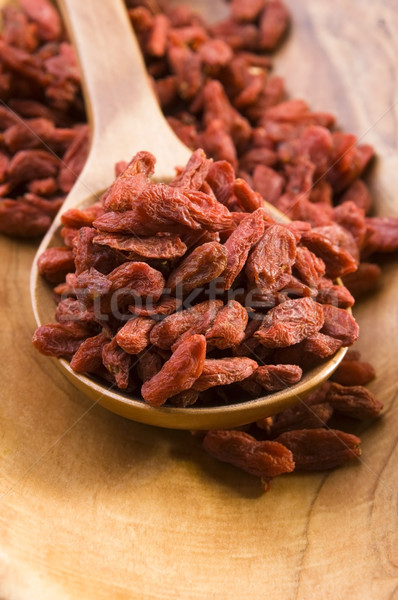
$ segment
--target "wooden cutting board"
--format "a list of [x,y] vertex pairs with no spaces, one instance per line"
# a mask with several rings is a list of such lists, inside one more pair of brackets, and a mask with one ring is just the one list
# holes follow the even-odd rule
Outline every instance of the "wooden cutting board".
[[[37,354],[29,343],[34,329],[28,290],[29,270],[36,246],[0,239],[1,314],[0,460],[0,597],[6,600],[94,600],[226,599],[277,600],[398,598],[397,498],[398,420],[396,359],[398,350],[398,257],[386,261],[380,291],[354,309],[361,328],[360,350],[375,366],[379,377],[369,387],[385,404],[384,416],[370,428],[362,427],[363,455],[360,462],[328,474],[294,474],[274,480],[270,492],[264,495],[257,480],[203,454],[198,441],[186,433],[156,429],[130,422],[92,405],[63,378],[52,361]],[[290,93],[308,99],[314,109],[334,111],[342,128],[357,133],[363,142],[374,144],[379,157],[371,176],[379,214],[398,215],[397,91],[398,58],[396,1],[388,0],[289,0],[294,25],[289,40],[276,58],[276,72],[287,76]]]

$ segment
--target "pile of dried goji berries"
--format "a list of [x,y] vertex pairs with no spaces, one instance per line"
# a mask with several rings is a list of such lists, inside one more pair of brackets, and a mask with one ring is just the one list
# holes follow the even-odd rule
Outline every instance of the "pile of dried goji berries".
[[24,238],[44,234],[80,172],[87,157],[89,139],[81,93],[79,71],[73,48],[66,40],[60,17],[53,5],[45,0],[20,0],[19,6],[8,4],[2,10],[2,30],[0,38],[0,232]]
[[[96,373],[125,389],[131,390],[159,374],[174,354],[186,360],[186,388],[176,394],[157,394],[159,378],[143,389],[144,398],[156,405],[166,400],[180,406],[218,400],[235,388],[240,399],[293,384],[307,368],[342,344],[347,345],[355,338],[355,323],[344,315],[342,325],[333,318],[354,301],[347,289],[331,282],[339,274],[355,298],[377,286],[381,268],[368,257],[398,249],[397,219],[369,217],[373,202],[361,177],[373,154],[371,147],[357,145],[355,136],[335,130],[333,115],[312,112],[304,101],[286,99],[283,79],[271,74],[270,54],[283,39],[289,24],[289,15],[281,0],[231,0],[231,17],[212,26],[187,7],[154,0],[125,0],[159,99],[171,126],[191,149],[202,148],[217,162],[210,164],[197,152],[193,161],[159,197],[165,201],[170,193],[180,207],[192,230],[184,220],[154,228],[130,213],[130,201],[143,195],[142,214],[150,212],[148,171],[136,174],[134,184],[128,187],[132,166],[119,178],[104,201],[85,211],[69,212],[64,219],[65,247],[46,254],[39,264],[47,279],[58,283],[57,321],[36,341],[46,352],[71,357],[73,368]],[[76,62],[56,11],[47,0],[20,0],[21,9],[8,5],[3,12],[3,31],[0,43],[0,230],[12,235],[29,236],[43,234],[83,165],[89,144]],[[363,386],[374,377],[373,368],[351,352],[330,381],[299,406],[239,431],[209,432],[203,440],[208,453],[266,479],[295,468],[312,469],[332,468],[359,454],[357,437],[334,429],[339,414],[356,419],[376,417],[382,407]],[[226,292],[212,300],[198,295],[190,308],[180,304],[200,286],[208,287],[221,277]],[[261,208],[263,198],[296,220],[288,227],[272,223]],[[315,317],[303,339],[297,338],[297,326],[286,327],[291,303],[304,319]],[[279,245],[284,258],[270,270],[268,249]],[[276,331],[292,345],[269,347]],[[202,220],[209,206],[217,207],[219,220]],[[180,349],[193,337],[192,360]],[[244,292],[231,300],[225,293],[236,290],[242,281]],[[130,377],[131,357],[139,356],[139,366]],[[240,379],[225,363],[240,365]],[[98,322],[96,308],[111,319]],[[128,312],[133,317],[125,324],[117,320]],[[218,361],[217,367],[203,372],[209,361]],[[263,313],[263,324],[250,317]],[[133,223],[137,237],[127,236]],[[215,380],[223,382],[231,387],[215,387]],[[173,291],[175,286],[183,289],[182,297]],[[323,308],[317,319],[314,304]],[[196,278],[194,270],[211,279]],[[115,306],[108,306],[112,296],[117,298]],[[148,339],[154,348],[144,352]],[[190,378],[203,384],[189,386]]]
[[[264,207],[254,208],[254,200],[262,202],[257,193],[235,176],[229,162],[208,160],[202,150],[196,150],[187,164],[169,184],[152,182],[156,159],[147,152],[138,153],[128,165],[118,165],[119,176],[96,204],[84,209],[70,209],[62,215],[64,246],[49,248],[41,255],[38,265],[40,274],[56,284],[57,322],[39,327],[32,341],[43,354],[69,358],[74,371],[93,374],[128,392],[138,392],[153,408],[168,403],[181,407],[239,402],[283,389],[300,381],[303,371],[316,365],[343,346],[349,346],[358,338],[358,325],[346,309],[355,302],[348,289],[332,280],[357,269],[357,247],[351,235],[338,225],[312,228],[307,222],[276,223]],[[358,418],[377,416],[382,407],[364,387],[345,387],[335,382],[307,403],[251,426],[257,430],[256,438],[243,431],[208,432],[204,440],[205,449],[222,460],[227,460],[267,479],[296,467],[332,467],[358,455],[359,440],[350,434],[323,429],[334,411]],[[374,373],[357,360],[354,367],[366,382]],[[231,199],[241,210],[229,211]],[[307,447],[312,454],[304,459],[303,448]],[[297,442],[297,423],[301,426]],[[334,241],[338,231],[339,245]]]
[[[303,371],[336,352],[342,346],[350,346],[358,338],[358,326],[346,309],[353,304],[354,298],[344,286],[335,285],[332,279],[356,270],[357,262],[350,252],[351,244],[339,246],[330,241],[329,232],[298,221],[287,224],[277,224],[264,209],[231,212],[221,200],[230,197],[239,181],[231,177],[229,193],[218,188],[219,174],[225,174],[226,162],[210,160],[198,149],[177,177],[168,184],[151,182],[156,159],[147,152],[138,153],[117,178],[98,203],[86,209],[69,209],[62,217],[65,246],[48,248],[39,259],[39,272],[50,281],[59,283],[55,290],[58,297],[57,323],[38,328],[33,342],[43,353],[70,358],[72,366],[76,371],[103,374],[121,389],[140,388],[143,398],[153,406],[160,406],[168,400],[177,406],[188,406],[198,402],[220,402],[226,392],[240,400],[246,391],[251,397],[278,390],[299,381]],[[199,393],[214,388],[215,393],[199,397]],[[246,194],[249,200],[255,193],[247,187]],[[241,385],[235,390],[229,386],[237,382]]]

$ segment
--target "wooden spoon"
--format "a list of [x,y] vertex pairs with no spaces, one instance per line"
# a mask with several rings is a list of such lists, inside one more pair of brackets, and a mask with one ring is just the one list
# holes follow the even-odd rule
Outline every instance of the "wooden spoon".
[[[192,152],[177,139],[164,118],[151,88],[139,47],[132,30],[127,13],[121,0],[104,1],[92,0],[60,0],[59,4],[80,60],[87,109],[92,128],[91,150],[83,171],[38,249],[31,273],[31,293],[33,310],[38,326],[54,321],[54,303],[51,288],[38,273],[37,258],[46,248],[63,244],[60,234],[60,214],[71,207],[87,205],[98,199],[98,191],[107,188],[114,179],[114,165],[117,161],[130,158],[139,150],[151,151],[157,157],[156,176],[161,181],[172,179],[175,165],[185,165]],[[96,402],[108,409],[125,417],[152,425],[182,429],[228,428],[248,423],[273,414],[297,402],[327,379],[342,360],[347,349],[340,349],[332,358],[305,374],[301,382],[282,391],[256,399],[226,406],[178,408],[170,407],[152,408],[141,399],[124,394],[113,386],[109,388],[86,376],[74,372],[66,360],[57,360],[60,367],[73,384]],[[268,209],[277,220],[286,222],[287,218],[269,204]]]

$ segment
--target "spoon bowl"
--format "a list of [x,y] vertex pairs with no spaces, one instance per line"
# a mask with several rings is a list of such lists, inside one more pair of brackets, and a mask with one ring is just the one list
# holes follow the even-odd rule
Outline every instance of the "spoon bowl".
[[[122,0],[99,2],[94,0],[60,0],[59,4],[73,42],[77,50],[83,75],[83,88],[92,131],[91,150],[84,169],[38,249],[31,272],[31,295],[34,314],[38,326],[54,321],[54,302],[51,288],[38,273],[37,259],[45,249],[63,244],[60,234],[60,216],[67,209],[86,206],[99,199],[98,190],[105,190],[114,180],[113,165],[118,161],[131,158],[137,151],[146,150],[157,156],[156,179],[167,182],[175,175],[175,165],[184,165],[192,153],[173,133],[163,115],[151,88],[139,47],[134,35]],[[344,357],[347,348],[341,348],[336,354],[305,374],[299,383],[281,391],[258,398],[219,406],[178,408],[166,406],[154,409],[138,397],[134,397],[85,375],[75,373],[65,359],[55,359],[67,378],[81,391],[103,407],[130,419],[152,425],[178,429],[203,429],[236,427],[274,414],[301,400],[330,376]],[[271,206],[264,203],[276,221],[287,222],[288,218]]]

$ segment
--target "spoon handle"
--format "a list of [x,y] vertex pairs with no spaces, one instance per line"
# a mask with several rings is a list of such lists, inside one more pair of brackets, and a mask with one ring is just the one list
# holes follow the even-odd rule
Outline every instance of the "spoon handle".
[[114,178],[114,163],[120,160],[129,160],[138,151],[147,150],[155,154],[157,161],[156,174],[158,179],[168,179],[174,175],[174,166],[185,164],[191,152],[175,136],[163,116],[152,89],[139,46],[130,23],[128,15],[122,0],[59,0],[59,5],[71,38],[78,55],[82,73],[83,87],[88,115],[92,128],[91,152],[81,177],[87,187],[86,196],[110,185]]

